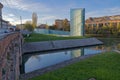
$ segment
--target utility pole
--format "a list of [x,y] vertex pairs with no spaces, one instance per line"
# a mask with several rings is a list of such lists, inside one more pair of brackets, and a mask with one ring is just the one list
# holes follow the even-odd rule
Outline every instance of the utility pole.
[[0,12],[0,16],[1,24],[0,22],[1,28],[3,28],[2,21],[3,23],[2,15],[2,11]]
[[3,6],[0,2],[0,23],[1,21],[0,25],[1,27],[0,28],[3,28],[2,21],[3,23],[2,16],[2,10]]
[[1,22],[0,24],[2,29],[3,26],[2,25],[2,15],[0,15],[1,20],[0,18]]
[[21,27],[20,29],[22,30],[22,17],[20,15],[20,19]]

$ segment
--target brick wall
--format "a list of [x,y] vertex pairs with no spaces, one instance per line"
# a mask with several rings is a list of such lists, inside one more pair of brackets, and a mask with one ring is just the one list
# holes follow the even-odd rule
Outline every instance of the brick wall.
[[21,47],[22,45],[22,37],[20,33],[18,32],[14,32],[16,33],[13,33],[1,36],[4,37],[0,39],[0,80],[19,80],[20,71],[19,67],[21,63],[22,57]]

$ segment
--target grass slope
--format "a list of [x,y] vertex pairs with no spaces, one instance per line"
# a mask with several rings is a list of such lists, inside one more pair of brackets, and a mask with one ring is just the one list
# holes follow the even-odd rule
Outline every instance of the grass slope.
[[33,33],[29,36],[31,37],[23,37],[25,38],[25,42],[34,42],[43,41],[56,40],[60,40],[73,39],[77,39],[86,38],[84,37],[79,36],[71,37],[64,37],[52,35],[39,34]]
[[99,54],[90,58],[89,58],[85,60],[83,60],[74,64],[68,66],[54,71],[52,72],[47,73],[41,76],[35,77],[31,79],[28,80],[88,80],[90,78],[95,78],[97,80],[120,80],[120,54],[113,52],[106,52],[108,53]]

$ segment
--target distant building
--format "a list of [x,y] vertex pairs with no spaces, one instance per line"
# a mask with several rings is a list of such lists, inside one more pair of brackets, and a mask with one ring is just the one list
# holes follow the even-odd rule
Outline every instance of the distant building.
[[55,21],[55,25],[58,30],[59,28],[59,30],[63,28],[63,20],[57,19]]
[[34,12],[32,15],[32,24],[34,28],[37,26],[37,18],[38,18],[36,13]]
[[66,27],[69,27],[70,25],[70,21],[67,20],[69,19],[61,19],[63,20],[59,19],[56,19],[55,21],[55,25],[56,29],[66,31]]
[[9,22],[9,21],[2,20],[2,28],[6,28],[6,29],[11,26]]
[[70,12],[70,30],[71,36],[84,36],[85,30],[84,32],[85,18],[85,9],[84,8],[80,8],[78,9],[71,9]]
[[42,24],[40,25],[36,28],[45,29],[46,29],[48,25],[46,24]]
[[86,27],[84,28],[89,29],[89,28],[93,30],[98,30],[102,28],[104,26],[108,26],[109,28],[112,24],[112,27],[118,27],[116,26],[120,25],[120,15],[114,15],[116,16],[111,16],[97,17],[93,17],[95,18],[89,17],[91,18],[87,19],[85,23]]
[[25,28],[24,29],[25,24],[17,24],[16,27],[17,29],[24,30]]
[[0,28],[5,28],[6,29],[10,26],[9,21],[6,21],[2,19],[2,10],[3,6],[0,2]]

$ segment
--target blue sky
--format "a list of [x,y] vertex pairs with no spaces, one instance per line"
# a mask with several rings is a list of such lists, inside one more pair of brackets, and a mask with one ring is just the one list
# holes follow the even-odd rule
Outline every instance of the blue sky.
[[86,19],[90,17],[108,16],[111,15],[120,15],[120,0],[0,0],[0,2],[4,5],[3,12],[3,17],[4,19],[9,21],[14,24],[19,24],[20,22],[20,16],[22,16],[23,22],[28,21],[32,20],[31,19],[32,13],[35,12],[37,13],[38,17],[38,24],[44,23],[53,24],[54,24],[54,20],[57,19],[63,19],[65,18],[70,19],[70,9],[73,8],[85,8],[86,12]]

